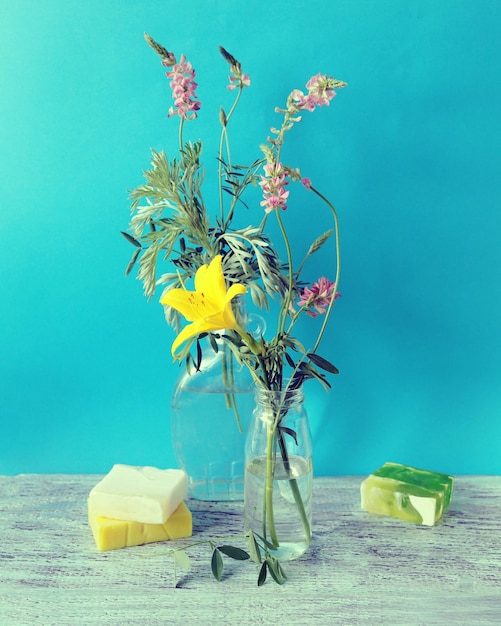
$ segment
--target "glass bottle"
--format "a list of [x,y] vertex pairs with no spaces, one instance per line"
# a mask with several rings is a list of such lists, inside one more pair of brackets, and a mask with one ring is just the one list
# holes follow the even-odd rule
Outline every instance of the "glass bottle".
[[[179,466],[187,472],[189,496],[198,500],[227,501],[244,500],[245,437],[254,407],[254,381],[247,366],[238,364],[227,344],[223,340],[217,339],[217,353],[206,338],[200,371],[184,372],[178,379],[171,399],[171,429],[174,452]],[[234,313],[246,330],[256,336],[264,332],[265,326],[263,318],[256,314],[247,314],[243,297],[234,299]]]
[[311,537],[311,525],[313,470],[311,433],[302,389],[283,391],[272,391],[257,387],[255,395],[256,405],[246,439],[244,513],[245,531],[252,530],[256,539],[261,546],[266,546],[272,556],[280,560],[288,560],[296,558],[305,552],[309,545]]
[[238,365],[226,345],[220,341],[217,354],[209,346],[204,351],[200,371],[186,372],[180,376],[173,393],[171,405],[171,427],[174,452],[179,465],[188,475],[188,492],[190,497],[201,500],[227,501],[243,499],[245,434],[254,405],[254,384],[247,367]]

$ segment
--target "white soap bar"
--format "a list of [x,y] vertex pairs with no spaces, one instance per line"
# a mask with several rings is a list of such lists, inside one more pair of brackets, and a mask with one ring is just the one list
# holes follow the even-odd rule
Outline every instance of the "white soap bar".
[[187,496],[187,477],[184,471],[176,469],[167,469],[163,470],[152,467],[138,467],[120,464],[115,464],[111,470],[91,491],[89,495],[89,509],[94,515],[129,521],[133,521],[148,524],[164,524],[170,516]]

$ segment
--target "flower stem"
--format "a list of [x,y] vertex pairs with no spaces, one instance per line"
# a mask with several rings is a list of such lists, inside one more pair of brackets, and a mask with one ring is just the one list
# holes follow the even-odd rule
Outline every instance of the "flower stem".
[[182,117],[180,118],[179,131],[179,147],[181,154],[183,151],[184,146],[183,141],[183,132],[184,118]]
[[243,430],[237,404],[234,389],[234,358],[232,353],[228,351],[226,343],[223,347],[222,366],[223,383],[226,390],[225,395],[227,409],[233,408],[239,432],[242,434]]
[[[224,122],[220,137],[219,152],[219,163],[218,167],[219,179],[219,192],[220,214],[221,223],[227,225],[232,218],[228,216],[226,219],[224,213],[223,190],[223,145],[226,145],[227,163],[229,168],[231,165],[231,154],[227,128],[228,123],[240,99],[242,88],[241,86],[238,91],[234,102],[228,114],[224,114]],[[232,206],[231,213],[233,210],[233,204]]]
[[303,500],[296,479],[291,476],[291,468],[289,458],[284,439],[283,434],[279,431],[279,445],[282,457],[284,463],[284,467],[287,472],[290,486],[302,523],[307,544],[309,544],[311,539],[311,526],[305,509]]
[[315,353],[320,343],[324,333],[335,301],[339,286],[340,268],[340,247],[339,224],[337,213],[333,205],[326,197],[313,187],[310,189],[323,200],[331,210],[334,222],[335,230],[336,258],[336,272],[332,296],[318,336],[314,346],[311,352]]
[[266,472],[263,520],[263,535],[266,539],[266,523],[270,536],[270,541],[277,550],[280,546],[280,542],[276,531],[273,503],[273,484],[276,464],[275,445],[277,441],[279,447],[284,469],[287,474],[289,485],[300,517],[304,532],[305,541],[309,545],[311,538],[311,527],[297,481],[292,475],[292,470],[284,436],[280,429],[279,425],[284,415],[284,411],[287,412],[287,408],[283,408],[283,399],[276,410],[276,414],[272,422],[268,427],[267,433],[266,458]]
[[280,312],[280,316],[278,332],[280,335],[284,330],[287,317],[287,313],[291,304],[292,296],[293,276],[292,255],[290,244],[282,218],[278,209],[275,209],[278,222],[283,238],[286,249],[289,275],[288,280],[289,289],[288,290]]
[[266,518],[270,535],[271,542],[275,547],[279,548],[279,543],[276,531],[275,524],[273,506],[273,495],[274,463],[273,446],[276,431],[274,426],[269,426],[267,434],[266,461],[265,503]]

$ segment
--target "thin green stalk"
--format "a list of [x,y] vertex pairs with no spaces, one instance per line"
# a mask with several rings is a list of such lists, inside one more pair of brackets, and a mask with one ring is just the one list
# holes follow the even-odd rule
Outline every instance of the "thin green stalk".
[[276,414],[272,424],[268,427],[266,453],[266,476],[263,512],[263,536],[266,536],[266,522],[270,533],[270,541],[277,549],[280,544],[276,529],[273,505],[273,488],[274,472],[276,464],[275,441],[278,440],[279,447],[284,466],[288,476],[289,483],[302,524],[306,541],[309,545],[311,538],[311,527],[297,481],[291,474],[291,467],[288,453],[283,435],[280,431],[279,425],[283,417],[281,417],[284,410],[283,404],[285,395],[283,395],[279,406],[275,410]]
[[233,365],[234,363],[232,354],[228,352],[226,343],[223,347],[222,368],[223,382],[225,389],[229,389],[230,391],[225,392],[226,405],[227,409],[233,408],[239,432],[242,434],[243,430],[237,404],[234,390],[234,369]]
[[314,346],[311,352],[315,353],[321,341],[329,320],[332,308],[334,304],[339,285],[340,269],[340,247],[339,224],[337,213],[333,205],[326,197],[313,187],[310,189],[323,200],[331,210],[333,216],[335,228],[336,256],[336,272],[332,297],[327,310],[318,336]]
[[271,542],[275,547],[279,548],[279,541],[277,535],[275,524],[273,506],[273,488],[274,472],[273,445],[275,437],[275,426],[274,426],[268,428],[267,436],[266,457],[266,471],[265,494],[265,500],[266,518],[270,535]]
[[180,118],[179,133],[179,148],[181,153],[183,150],[184,145],[183,142],[183,132],[184,118],[182,117]]
[[223,193],[223,187],[222,183],[223,175],[223,144],[226,144],[226,149],[228,165],[231,165],[231,158],[230,145],[228,137],[227,128],[228,123],[232,116],[235,109],[238,104],[243,88],[244,87],[240,86],[233,104],[228,114],[223,113],[224,119],[223,127],[221,132],[219,148],[219,164],[218,168],[219,176],[219,191],[220,213],[221,222],[227,225],[228,219],[225,220],[224,212]]
[[278,330],[279,334],[283,333],[285,326],[287,315],[292,298],[293,271],[292,260],[292,254],[290,244],[281,215],[278,209],[276,209],[277,218],[281,232],[283,237],[287,255],[289,278],[289,288],[284,303],[281,309]]
[[288,453],[284,439],[283,434],[279,431],[278,439],[285,470],[287,471],[289,483],[297,508],[299,512],[304,531],[305,537],[308,544],[310,543],[311,537],[311,529],[309,520],[305,509],[303,500],[296,479],[291,476],[291,468]]
[[[339,224],[337,213],[331,202],[315,188],[311,187],[311,190],[324,201],[332,212],[334,222],[335,238],[336,260],[336,271],[334,283],[334,288],[331,300],[328,307],[317,339],[313,347],[309,352],[315,353],[318,348],[328,323],[338,289],[340,273],[340,247]],[[297,361],[285,391],[287,391],[291,382],[301,363],[305,360],[305,355]],[[286,334],[290,333],[302,310],[301,308],[292,319]]]

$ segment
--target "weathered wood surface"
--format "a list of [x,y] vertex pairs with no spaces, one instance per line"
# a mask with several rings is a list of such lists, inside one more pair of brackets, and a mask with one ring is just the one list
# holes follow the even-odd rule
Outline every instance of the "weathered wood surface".
[[[96,475],[24,475],[0,478],[0,626],[104,624],[153,626],[159,624],[263,624],[422,625],[501,624],[501,476],[457,477],[451,507],[441,523],[431,529],[364,513],[359,506],[360,477],[317,478],[314,487],[314,539],[309,553],[285,566],[289,579],[282,587],[269,580],[258,589],[256,565],[225,560],[226,575],[220,584],[211,576],[209,548],[202,545],[191,549],[192,567],[189,573],[179,578],[179,587],[175,589],[171,556],[162,556],[169,543],[158,544],[101,553],[96,550],[86,518],[86,498],[90,489],[101,477]],[[194,521],[194,540],[216,538],[241,532],[242,503],[208,503],[189,501]]]

